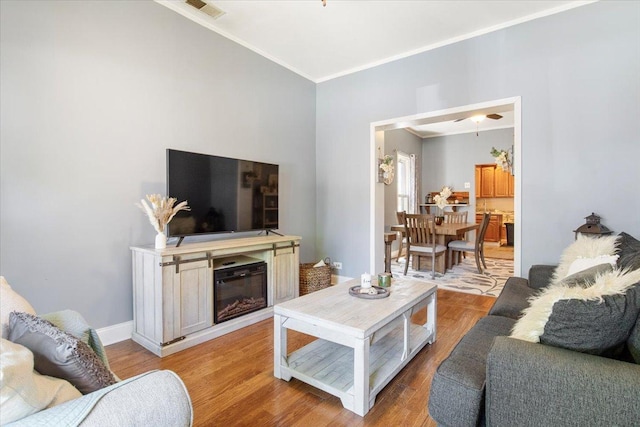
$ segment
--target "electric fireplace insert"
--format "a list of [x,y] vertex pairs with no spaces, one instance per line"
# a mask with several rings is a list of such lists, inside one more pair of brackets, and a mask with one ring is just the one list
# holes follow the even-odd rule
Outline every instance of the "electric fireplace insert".
[[244,256],[234,257],[217,260],[214,269],[214,303],[215,323],[221,323],[267,307],[267,264],[261,260]]

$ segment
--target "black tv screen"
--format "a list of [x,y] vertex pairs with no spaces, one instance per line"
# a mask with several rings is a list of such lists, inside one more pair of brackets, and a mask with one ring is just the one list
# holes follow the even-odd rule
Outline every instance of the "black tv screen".
[[192,210],[179,212],[168,225],[168,237],[180,237],[203,234],[278,229],[278,165],[252,161],[167,149],[167,195],[176,198],[179,202],[186,200]]

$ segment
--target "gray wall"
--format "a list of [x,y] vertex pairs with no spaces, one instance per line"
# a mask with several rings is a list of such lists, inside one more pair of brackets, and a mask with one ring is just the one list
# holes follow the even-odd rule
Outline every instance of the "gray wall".
[[369,269],[370,190],[370,123],[378,121],[516,96],[522,96],[522,271],[526,272],[531,263],[556,263],[561,250],[574,239],[572,231],[593,211],[601,215],[605,224],[616,231],[624,231],[640,236],[640,200],[637,184],[640,180],[640,119],[640,2],[612,2],[595,3],[488,34],[319,84],[317,92],[317,147],[318,219],[319,251],[330,253],[332,258],[343,262],[343,275],[354,277]]
[[[492,147],[507,150],[512,146],[514,138],[514,128],[508,128],[475,133],[468,133],[423,139],[422,149],[422,199],[428,192],[439,191],[445,185],[451,186],[454,191],[469,191],[472,205],[475,199],[475,164],[490,164],[496,162],[490,153]],[[470,190],[464,188],[464,182],[469,182],[471,186]]]
[[147,193],[165,193],[165,148],[171,148],[280,164],[280,231],[303,236],[301,259],[315,260],[315,84],[151,1],[41,1],[4,1],[0,2],[1,127],[0,273],[42,313],[65,308],[78,309],[96,328],[132,320],[132,306],[130,245],[153,244],[154,231],[135,203]]

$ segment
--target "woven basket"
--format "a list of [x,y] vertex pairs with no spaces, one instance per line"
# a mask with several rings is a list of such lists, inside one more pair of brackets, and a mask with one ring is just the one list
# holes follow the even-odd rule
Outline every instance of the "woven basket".
[[306,263],[304,264],[300,264],[300,293],[299,291],[300,296],[319,290],[329,287],[331,283],[331,267],[328,265],[320,267],[314,267],[315,263]]

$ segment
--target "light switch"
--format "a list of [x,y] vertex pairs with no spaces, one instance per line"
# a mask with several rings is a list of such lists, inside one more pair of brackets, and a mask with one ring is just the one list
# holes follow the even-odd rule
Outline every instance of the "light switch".
[[466,189],[470,189],[471,185],[470,187],[470,182],[465,182],[464,184],[464,188]]

